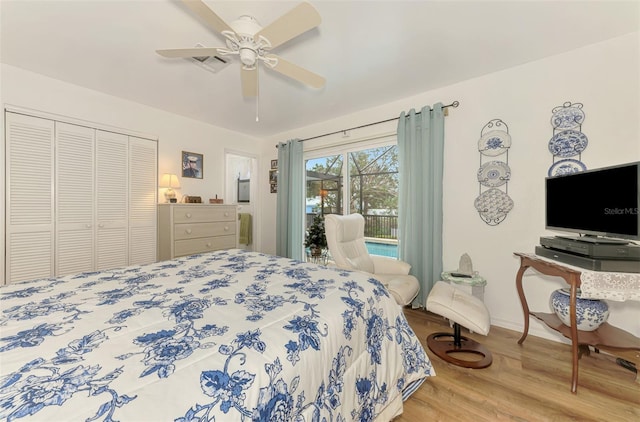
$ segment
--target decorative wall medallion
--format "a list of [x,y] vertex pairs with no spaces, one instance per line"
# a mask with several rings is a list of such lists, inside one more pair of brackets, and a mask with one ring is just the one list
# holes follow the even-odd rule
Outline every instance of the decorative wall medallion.
[[509,211],[513,208],[514,204],[511,198],[504,192],[496,188],[491,188],[480,194],[474,201],[474,205],[481,217],[487,224],[496,225],[503,221],[506,217]]
[[[586,135],[581,131],[585,116],[583,109],[583,104],[577,103],[566,102],[560,106],[554,107],[552,111],[551,124],[553,128],[553,135],[548,144],[548,148],[553,157],[552,164],[548,170],[548,177],[558,176],[586,170],[587,168],[581,160],[581,155],[588,145],[588,140]],[[567,158],[578,156],[576,160]]]
[[565,157],[573,157],[585,150],[588,144],[588,140],[585,134],[581,132],[573,130],[567,130],[555,134],[549,142],[549,150],[554,156]]
[[499,161],[492,161],[482,164],[477,175],[478,180],[483,186],[490,187],[495,187],[503,185],[510,179],[511,171],[509,167],[505,162]]
[[[512,139],[507,126],[501,119],[492,119],[481,129],[481,136],[478,142],[478,148],[480,155],[480,166],[477,172],[477,179],[479,183],[479,196],[474,200],[474,205],[482,220],[489,225],[496,225],[503,221],[514,205],[507,193],[509,181],[511,177],[511,170],[508,164],[508,151],[511,146]],[[483,163],[483,157],[496,157],[504,155],[504,157]],[[483,192],[483,187],[489,188]]]
[[550,177],[565,175],[582,171],[586,170],[586,166],[580,161],[573,159],[566,159],[555,162],[549,169],[548,174],[549,178]]
[[582,108],[582,104],[571,105],[571,103],[564,103],[570,105],[553,108],[552,114],[551,123],[554,128],[561,130],[573,129],[580,127],[584,120],[585,115],[581,108]]
[[485,156],[497,156],[506,152],[511,145],[511,136],[505,130],[492,130],[482,135],[478,142],[478,150]]

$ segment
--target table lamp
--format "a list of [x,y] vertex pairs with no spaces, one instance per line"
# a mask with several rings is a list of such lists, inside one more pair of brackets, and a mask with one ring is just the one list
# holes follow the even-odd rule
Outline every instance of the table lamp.
[[176,194],[173,188],[180,189],[180,184],[177,175],[173,174],[166,174],[166,173],[162,175],[160,186],[162,188],[166,188],[164,195],[167,203],[176,203]]

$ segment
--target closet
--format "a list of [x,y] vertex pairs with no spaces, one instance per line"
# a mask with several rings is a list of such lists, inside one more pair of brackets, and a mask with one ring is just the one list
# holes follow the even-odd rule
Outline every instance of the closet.
[[77,124],[6,111],[5,120],[6,152],[6,282],[56,276],[154,262],[156,257],[157,141]]

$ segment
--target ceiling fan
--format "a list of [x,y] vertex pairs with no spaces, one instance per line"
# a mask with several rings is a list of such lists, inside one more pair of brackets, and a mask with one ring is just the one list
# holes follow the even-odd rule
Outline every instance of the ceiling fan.
[[270,52],[273,49],[320,24],[321,20],[320,16],[313,6],[308,3],[301,3],[264,28],[259,25],[255,18],[247,15],[241,16],[229,25],[200,0],[182,0],[184,4],[203,20],[207,25],[223,35],[226,39],[226,47],[211,48],[207,47],[201,47],[177,49],[164,49],[156,51],[159,55],[170,58],[184,58],[210,56],[239,56],[241,64],[241,75],[242,93],[244,97],[258,97],[258,63],[261,62],[268,67],[288,77],[314,88],[323,88],[325,81],[323,77],[288,61]]

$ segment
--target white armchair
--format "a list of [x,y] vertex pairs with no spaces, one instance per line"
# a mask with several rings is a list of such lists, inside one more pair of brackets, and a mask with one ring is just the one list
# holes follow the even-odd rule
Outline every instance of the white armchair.
[[385,285],[398,304],[407,306],[417,295],[420,288],[417,278],[408,274],[411,267],[408,263],[393,258],[371,255],[369,254],[365,244],[364,233],[364,217],[359,214],[351,214],[346,216],[331,214],[325,216],[325,233],[330,254],[336,265],[340,268],[363,271],[371,274]]

